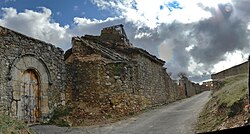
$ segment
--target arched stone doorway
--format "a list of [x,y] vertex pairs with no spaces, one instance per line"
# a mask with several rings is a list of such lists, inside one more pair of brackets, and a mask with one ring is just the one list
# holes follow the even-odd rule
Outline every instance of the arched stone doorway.
[[12,92],[11,111],[10,115],[26,122],[31,124],[40,122],[49,117],[48,116],[50,111],[49,106],[49,95],[48,91],[51,85],[51,80],[49,71],[47,67],[43,61],[39,59],[32,55],[24,55],[17,59],[13,62],[12,67],[10,71],[10,82],[9,82]]
[[32,69],[29,69],[23,72],[20,87],[21,85],[20,90],[18,98],[21,98],[18,100],[17,107],[17,118],[26,122],[27,123],[35,123],[39,122],[41,110],[41,106],[40,102],[41,102],[40,98],[41,98],[40,84],[39,77],[36,71]]

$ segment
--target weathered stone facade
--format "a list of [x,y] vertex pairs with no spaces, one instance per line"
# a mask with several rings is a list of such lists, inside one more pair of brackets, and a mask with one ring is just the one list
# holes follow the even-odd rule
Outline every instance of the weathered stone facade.
[[[82,37],[76,37],[72,38],[72,48],[67,51],[65,55],[67,77],[66,92],[67,104],[79,106],[81,104],[86,103],[90,107],[77,107],[83,111],[93,106],[99,109],[98,115],[108,114],[109,113],[118,114],[121,116],[139,111],[147,107],[164,104],[197,94],[196,93],[195,85],[194,87],[190,81],[191,87],[187,88],[183,88],[175,83],[173,81],[169,76],[163,66],[165,62],[150,54],[146,51],[142,49],[134,47],[129,43],[128,39],[124,39],[125,35],[121,35],[125,32],[122,27],[118,28],[119,26],[112,27],[103,29],[100,36],[94,36],[86,35]],[[187,95],[184,90],[189,90]]]
[[96,36],[86,35],[82,37],[72,37],[72,48],[63,53],[63,50],[52,45],[26,36],[3,27],[0,27],[0,57],[1,61],[0,70],[0,112],[16,117],[29,123],[33,123],[42,122],[49,117],[55,108],[59,105],[65,105],[70,106],[73,110],[67,119],[73,124],[77,124],[82,123],[87,120],[98,120],[121,117],[135,113],[149,107],[168,103],[194,95],[204,90],[202,86],[193,83],[186,79],[181,80],[179,85],[170,78],[164,66],[165,62],[142,49],[134,47],[128,40],[122,25],[118,25],[102,29],[100,36]]
[[182,90],[181,91],[186,95],[184,96],[190,97],[194,95],[202,92],[208,90],[210,90],[210,88],[204,85],[200,85],[196,83],[194,83],[189,80],[188,79],[188,78],[184,76],[185,77],[182,77],[179,81],[179,86]]
[[64,103],[64,95],[65,69],[63,53],[64,55],[63,50],[52,45],[29,37],[0,26],[0,58],[1,62],[0,67],[0,112],[17,118],[23,120],[28,123],[34,123],[44,121],[49,115],[53,110],[56,105],[60,105]]

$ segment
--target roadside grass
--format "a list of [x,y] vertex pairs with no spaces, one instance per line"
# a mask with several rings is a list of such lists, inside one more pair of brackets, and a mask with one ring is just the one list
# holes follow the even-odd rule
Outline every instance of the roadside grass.
[[35,134],[35,132],[31,130],[31,129],[27,127],[25,123],[22,122],[12,118],[6,115],[0,114],[0,134]]
[[[245,104],[247,99],[247,74],[243,74],[225,79],[219,89],[215,90],[212,95],[210,100],[209,101],[205,106],[200,114],[199,118],[196,125],[196,131],[199,133],[204,132],[208,132],[223,129],[234,126],[238,123],[239,124],[244,124],[244,120],[242,121],[238,120],[237,121],[239,115],[246,115],[243,110]],[[237,115],[237,119],[236,118]]]

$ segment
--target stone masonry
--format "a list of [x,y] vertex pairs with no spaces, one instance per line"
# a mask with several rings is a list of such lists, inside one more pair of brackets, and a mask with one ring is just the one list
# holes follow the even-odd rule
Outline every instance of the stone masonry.
[[214,81],[224,79],[227,77],[228,77],[240,74],[248,73],[248,61],[243,63],[242,63],[238,65],[232,67],[217,73],[211,75],[211,77]]
[[64,53],[62,49],[48,43],[31,38],[3,27],[0,27],[0,57],[1,61],[0,66],[0,112],[15,117],[28,123],[38,123],[43,122],[50,118],[55,108],[62,105],[65,105],[72,108],[71,114],[65,119],[73,125],[80,125],[90,120],[101,122],[104,120],[120,118],[125,116],[130,115],[152,106],[166,104],[181,99],[192,96],[203,91],[204,87],[193,83],[186,78],[181,80],[178,84],[169,77],[164,66],[165,62],[155,56],[140,48],[137,48],[132,45],[127,37],[122,25],[118,25],[110,27],[104,28],[99,36],[86,35],[81,37],[72,37],[72,47]]
[[[150,54],[146,51],[142,49],[134,47],[127,38],[122,25],[118,25],[102,29],[100,36],[96,36],[86,35],[82,37],[72,37],[72,48],[65,53],[66,71],[67,69],[66,104],[69,105],[74,105],[79,110],[74,112],[76,114],[80,112],[87,113],[81,118],[95,119],[102,115],[105,118],[125,116],[139,111],[148,107],[169,103],[186,97],[192,96],[201,91],[201,87],[197,84],[192,83],[186,79],[186,83],[188,87],[183,87],[176,84],[168,75],[164,66],[165,62]],[[80,120],[77,122],[85,122],[79,119],[80,115],[75,118]],[[95,113],[87,109],[95,109]]]
[[29,37],[0,26],[0,95],[0,112],[17,118],[23,120],[28,123],[33,123],[45,121],[56,106],[64,103],[65,98],[64,94],[65,70],[63,55],[64,54],[63,50],[52,45]]

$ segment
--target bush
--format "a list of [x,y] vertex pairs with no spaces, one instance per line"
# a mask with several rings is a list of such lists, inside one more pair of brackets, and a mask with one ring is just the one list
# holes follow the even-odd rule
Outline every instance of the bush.
[[69,115],[72,111],[73,109],[71,107],[65,106],[61,106],[56,108],[55,108],[52,114],[52,116],[47,124],[56,125],[62,127],[68,127],[70,126],[68,122],[65,119],[65,117]]

